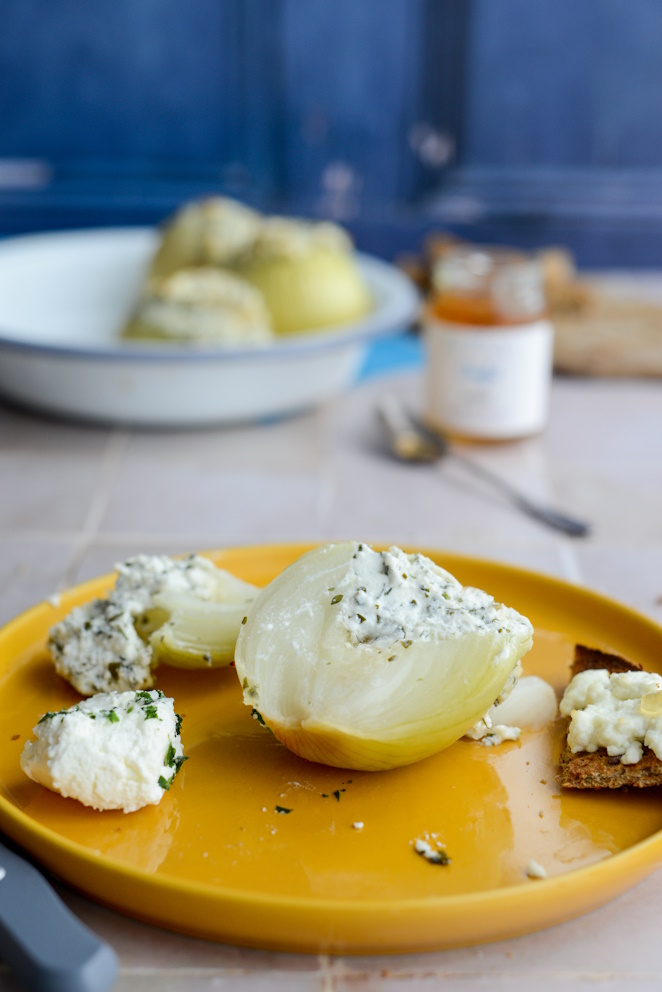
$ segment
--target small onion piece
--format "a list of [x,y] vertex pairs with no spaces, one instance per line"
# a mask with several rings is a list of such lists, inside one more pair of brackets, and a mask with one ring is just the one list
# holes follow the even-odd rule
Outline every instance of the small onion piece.
[[161,662],[171,666],[190,669],[228,666],[232,662],[238,633],[249,606],[259,591],[258,587],[242,581],[223,569],[216,569],[211,597],[206,600],[188,593],[166,592],[153,596],[152,608],[146,615],[146,623],[138,628],[151,647],[154,667]]
[[261,591],[248,610],[247,622],[241,627],[234,657],[246,704],[257,710],[274,735],[292,751],[307,759],[338,767],[368,770],[387,769],[414,762],[450,746],[487,712],[532,642],[532,624],[515,611],[495,602],[486,592],[461,585],[452,575],[422,555],[407,555],[396,548],[378,553],[364,544],[350,542],[317,548],[302,556]]

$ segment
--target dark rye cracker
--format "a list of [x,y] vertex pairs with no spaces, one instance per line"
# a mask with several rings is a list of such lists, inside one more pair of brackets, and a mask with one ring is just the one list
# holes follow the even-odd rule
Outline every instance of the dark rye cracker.
[[[594,752],[571,752],[566,740],[565,747],[560,758],[560,783],[564,788],[585,789],[616,789],[629,787],[640,788],[662,785],[662,763],[650,748],[645,747],[641,760],[635,764],[623,765],[618,756],[610,757],[603,747]],[[571,677],[589,669],[605,669],[611,673],[643,670],[641,665],[629,661],[623,657],[576,644],[574,661],[571,670]]]

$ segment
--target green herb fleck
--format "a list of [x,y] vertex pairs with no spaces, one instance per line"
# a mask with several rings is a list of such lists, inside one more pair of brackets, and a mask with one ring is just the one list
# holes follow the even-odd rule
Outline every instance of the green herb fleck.
[[287,808],[276,804],[275,808],[275,812],[279,814],[283,814],[283,815],[291,813],[293,811],[292,808]]
[[334,790],[333,794],[336,798],[339,803],[340,800],[340,790]]
[[413,642],[410,640],[402,640],[401,643],[404,649],[408,649],[412,644]]
[[54,717],[66,713],[66,709],[63,708],[59,711],[48,711],[39,719],[38,723],[41,723],[53,718]]
[[333,597],[331,601],[331,605],[335,605],[340,602],[343,598],[343,594],[337,594],[337,595]]
[[168,791],[171,785],[172,779],[166,779],[161,775],[158,780],[158,784],[164,791]]
[[244,625],[247,623],[247,616],[244,616],[242,619],[241,624]]
[[252,708],[251,715],[260,725],[266,727],[266,723],[263,718],[260,712],[256,708]]
[[112,710],[105,711],[104,714],[111,723],[119,723],[119,717],[117,713],[114,709],[110,709]]

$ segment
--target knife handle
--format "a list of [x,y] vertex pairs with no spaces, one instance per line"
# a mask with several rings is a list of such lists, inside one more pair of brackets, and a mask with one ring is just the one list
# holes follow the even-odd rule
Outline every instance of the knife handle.
[[114,951],[97,937],[71,913],[42,874],[22,857],[0,844],[0,956],[21,982],[32,992],[105,992],[114,984],[117,974],[117,960]]

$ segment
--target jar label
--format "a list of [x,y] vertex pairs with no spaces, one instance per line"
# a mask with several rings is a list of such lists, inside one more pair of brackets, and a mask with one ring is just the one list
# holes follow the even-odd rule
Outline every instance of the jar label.
[[427,415],[443,429],[469,436],[506,439],[539,432],[547,420],[553,356],[553,327],[548,320],[539,320],[526,325],[478,327],[439,321],[428,324],[425,329],[428,362],[427,377]]

